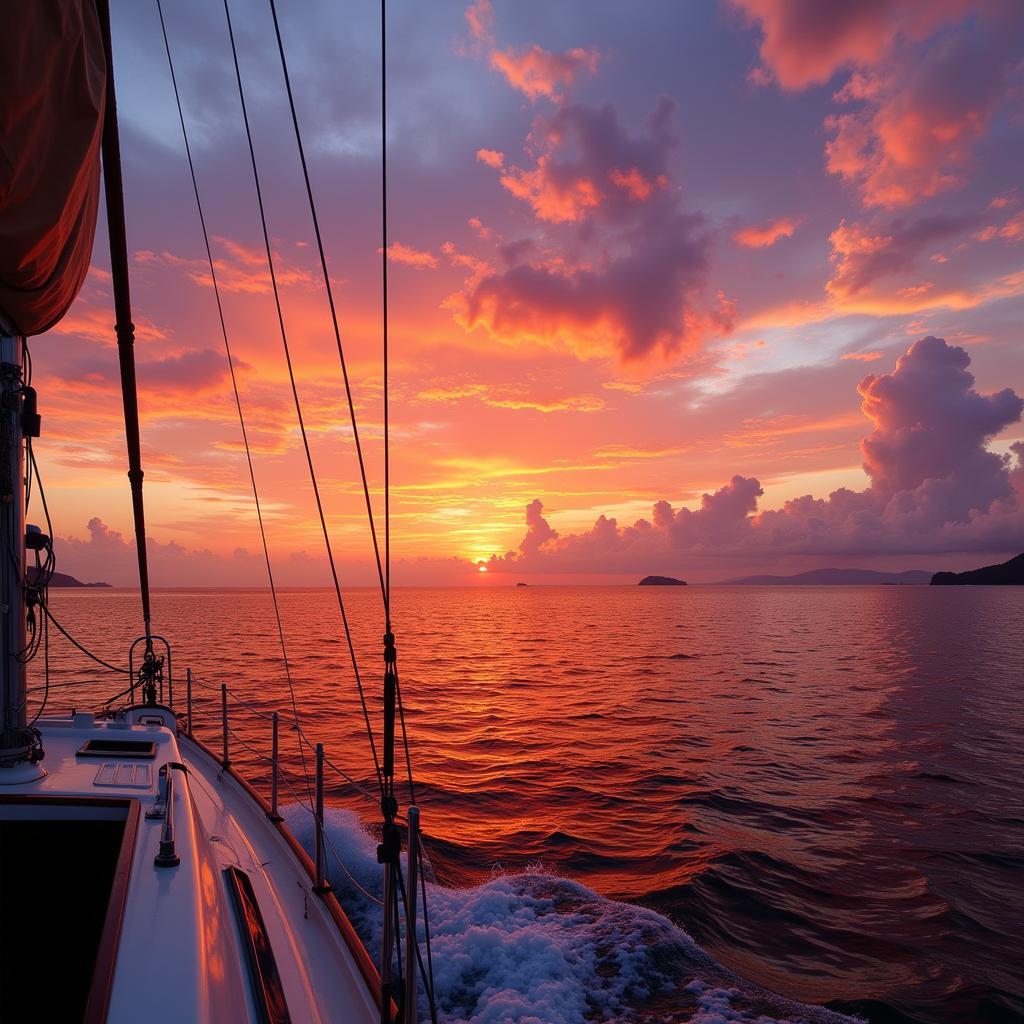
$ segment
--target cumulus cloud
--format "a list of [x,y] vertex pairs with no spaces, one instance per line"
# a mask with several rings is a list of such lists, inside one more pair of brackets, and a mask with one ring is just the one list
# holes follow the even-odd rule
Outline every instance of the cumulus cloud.
[[949,499],[948,518],[963,519],[971,510],[987,510],[995,500],[1008,497],[1009,485],[1004,458],[986,450],[986,442],[1020,418],[1024,403],[1009,387],[986,397],[974,391],[968,352],[934,337],[927,337],[915,343],[897,362],[893,373],[866,376],[857,389],[862,397],[862,411],[874,423],[875,429],[862,443],[863,462],[875,492],[888,500],[903,492],[915,492],[927,484],[931,494],[941,487]]
[[704,494],[697,509],[674,508],[665,500],[654,504],[651,517],[622,527],[612,517],[600,516],[589,531],[559,536],[545,519],[539,499],[527,507],[527,531],[519,550],[490,558],[490,571],[633,573],[686,566],[688,560],[705,556],[761,559],[789,555],[867,555],[921,552],[968,552],[1015,553],[1024,547],[1024,441],[1013,444],[1011,458],[989,451],[987,443],[1021,417],[1024,401],[1008,388],[987,396],[975,391],[968,353],[933,336],[915,342],[889,373],[868,375],[859,385],[863,412],[874,428],[860,446],[871,485],[861,492],[842,488],[821,499],[806,494],[774,510],[757,510],[762,489],[758,479],[736,475],[719,489]]
[[782,239],[792,237],[795,231],[802,221],[798,218],[783,217],[758,224],[745,226],[734,232],[733,237],[734,241],[741,246],[748,248],[765,248],[773,246],[776,242]]
[[810,0],[732,0],[762,34],[761,63],[753,75],[756,82],[776,81],[783,89],[798,90],[829,82],[839,70],[851,73],[834,97],[844,109],[827,117],[826,167],[858,190],[865,205],[892,208],[907,206],[964,183],[963,173],[1007,93],[1011,77],[1019,71],[1024,28],[1024,8],[1019,3],[991,0],[978,4],[963,0],[933,0],[925,5],[914,0],[873,0],[869,3],[823,4]]
[[479,240],[495,242],[497,260],[442,249],[452,262],[470,271],[462,289],[444,303],[466,330],[481,328],[494,339],[514,344],[528,342],[568,348],[585,357],[618,355],[632,360],[658,351],[666,355],[697,346],[707,335],[731,331],[733,306],[723,295],[708,297],[706,288],[711,236],[703,216],[684,210],[679,189],[671,184],[670,161],[677,142],[674,126],[675,102],[662,96],[638,131],[629,130],[614,104],[592,105],[571,100],[569,90],[582,72],[596,72],[600,55],[582,46],[554,54],[535,44],[518,49],[499,49],[494,42],[493,10],[479,0],[465,12],[473,39],[490,47],[489,60],[511,86],[533,99],[548,98],[552,107],[535,118],[525,144],[526,162],[495,149],[477,149],[476,160],[498,172],[500,185],[527,208],[531,216],[526,232],[516,239],[477,229]]
[[856,72],[837,94],[837,99],[853,110],[829,116],[825,126],[831,137],[826,146],[826,167],[858,189],[866,206],[903,207],[964,183],[963,169],[969,166],[976,145],[986,134],[996,110],[1006,94],[1010,77],[1017,66],[1024,35],[1024,8],[1016,5],[1003,16],[975,19],[948,36],[932,43],[923,53],[876,68]]
[[532,168],[508,167],[500,182],[512,195],[528,203],[539,220],[555,223],[583,221],[596,211],[604,221],[618,222],[629,219],[640,203],[669,188],[668,162],[678,140],[674,129],[675,101],[663,95],[647,117],[640,132],[632,133],[621,123],[617,109],[609,102],[596,107],[582,104],[563,104],[552,115],[536,119],[531,137],[537,155]]
[[[534,164],[526,168],[502,164],[501,185],[528,206],[539,224],[552,227],[541,245],[529,239],[505,247],[507,269],[480,275],[449,303],[467,329],[482,326],[495,338],[569,345],[586,354],[616,353],[631,359],[659,350],[669,353],[697,344],[707,331],[728,331],[731,311],[728,303],[704,296],[711,237],[702,216],[683,211],[679,193],[669,181],[669,159],[676,142],[673,126],[675,102],[663,96],[637,133],[627,130],[611,103],[597,107],[566,103],[535,121],[532,136],[536,149]],[[549,234],[559,224],[573,229],[567,237]]]
[[913,0],[874,0],[864,3],[823,4],[816,0],[733,0],[733,5],[763,32],[760,50],[763,75],[789,91],[827,83],[841,69],[877,62],[888,53],[898,38],[921,39],[945,22],[962,16],[971,8],[970,0],[930,0],[927,4]]
[[523,555],[527,557],[537,554],[544,546],[557,540],[558,534],[547,522],[543,516],[543,505],[539,499],[535,499],[527,505],[525,512],[526,517],[527,531],[519,547]]

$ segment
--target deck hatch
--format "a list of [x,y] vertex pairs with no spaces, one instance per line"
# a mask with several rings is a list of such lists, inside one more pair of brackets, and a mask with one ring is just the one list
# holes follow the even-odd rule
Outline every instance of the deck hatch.
[[94,779],[93,785],[100,787],[111,787],[144,789],[148,790],[152,788],[152,765],[125,761],[104,762],[99,768]]
[[156,745],[155,741],[112,739],[90,739],[76,752],[77,756],[88,757],[150,759],[156,756]]
[[[140,811],[138,799],[0,794],[0,934],[10,938],[26,931],[46,941],[44,958],[35,942],[6,942],[0,964],[1,1020],[6,1021],[54,1020],[101,1024],[106,1020]],[[25,979],[40,975],[51,980],[43,987],[25,984]]]

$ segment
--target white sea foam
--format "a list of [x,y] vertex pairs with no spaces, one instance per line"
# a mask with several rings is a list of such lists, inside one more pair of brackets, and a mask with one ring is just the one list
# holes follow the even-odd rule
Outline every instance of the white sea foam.
[[[686,933],[655,911],[606,899],[579,884],[535,870],[515,875],[500,875],[474,888],[458,889],[429,884],[428,897],[438,1018],[448,1024],[583,1024],[587,1022],[686,1022],[702,1024],[849,1024],[851,1018],[784,1000],[740,980],[708,956]],[[326,822],[330,877],[350,918],[374,956],[379,957],[381,926],[379,905],[365,895],[381,896],[381,872],[376,860],[376,842],[351,811],[331,809]],[[307,812],[296,806],[285,809],[287,823],[306,848],[312,847],[312,822]]]

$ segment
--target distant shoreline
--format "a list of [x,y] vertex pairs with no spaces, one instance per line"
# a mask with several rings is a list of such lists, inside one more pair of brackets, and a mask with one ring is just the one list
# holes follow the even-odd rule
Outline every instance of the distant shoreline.
[[[928,584],[876,582],[862,583],[743,583],[723,581],[688,583],[686,589],[712,589],[716,590],[739,589],[804,590],[817,589],[930,589]],[[519,590],[515,585],[475,586],[471,584],[393,584],[393,590],[400,591],[450,590],[494,593]],[[180,593],[194,591],[225,591],[270,592],[269,586],[244,584],[232,585],[195,584],[189,585],[150,587],[152,593]],[[634,581],[622,583],[530,583],[527,588],[533,590],[574,589],[597,589],[636,590],[638,584]],[[104,584],[105,585],[56,586],[52,589],[72,592],[139,593],[139,586]],[[278,592],[333,592],[333,587],[321,585],[277,585]],[[378,592],[380,588],[370,584],[346,586],[342,592]],[[678,590],[685,588],[663,587],[643,589]]]

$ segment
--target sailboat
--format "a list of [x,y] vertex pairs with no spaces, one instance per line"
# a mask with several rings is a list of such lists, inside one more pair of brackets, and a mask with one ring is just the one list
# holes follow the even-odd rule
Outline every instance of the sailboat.
[[[171,645],[152,630],[128,260],[108,0],[51,0],[0,8],[0,64],[5,82],[0,98],[0,396],[2,406],[0,531],[7,553],[0,566],[2,704],[0,723],[0,1019],[121,1024],[203,1022],[414,1022],[434,1012],[418,809],[410,805],[401,817],[395,789],[396,714],[402,711],[390,610],[387,556],[381,572],[384,616],[383,726],[377,777],[380,783],[383,947],[378,963],[357,935],[328,878],[324,826],[324,749],[304,738],[296,715],[274,713],[270,799],[257,792],[232,764],[229,708],[238,697],[220,685],[222,744],[213,751],[193,735],[192,676],[175,677]],[[51,329],[65,315],[85,279],[91,256],[101,182],[105,198],[143,624],[121,673],[128,686],[96,709],[29,718],[25,668],[58,624],[47,604],[47,584],[54,568],[52,527],[26,524],[27,491],[38,471],[31,448],[41,426],[27,339]],[[309,779],[315,842],[311,853],[302,847],[278,813],[278,723],[288,722],[315,756],[315,779]],[[278,42],[291,102],[284,46]]]

